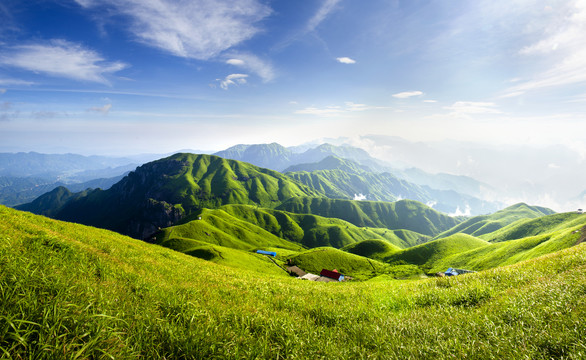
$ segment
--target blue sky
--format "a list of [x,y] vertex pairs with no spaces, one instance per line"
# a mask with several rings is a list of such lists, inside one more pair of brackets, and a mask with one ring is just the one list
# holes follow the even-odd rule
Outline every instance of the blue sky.
[[368,146],[365,134],[398,136],[415,141],[451,140],[495,144],[564,144],[585,157],[586,153],[586,0],[443,1],[333,0],[264,1],[260,0],[41,0],[35,1],[5,0],[0,3],[0,151],[70,152],[88,154],[164,153],[180,149],[219,150],[238,143],[278,142],[287,146],[321,138],[347,137],[357,145]]

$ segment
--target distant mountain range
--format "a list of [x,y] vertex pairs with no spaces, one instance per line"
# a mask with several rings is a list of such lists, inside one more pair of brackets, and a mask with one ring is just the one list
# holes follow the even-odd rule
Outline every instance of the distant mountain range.
[[[488,186],[470,178],[445,174],[433,175],[417,169],[397,170],[372,157],[362,149],[346,145],[337,146],[329,144],[301,148],[297,147],[286,148],[276,143],[271,144],[237,145],[215,154],[228,159],[239,160],[264,168],[287,172],[289,177],[315,189],[323,195],[333,198],[390,201],[409,199],[420,201],[447,213],[470,215],[485,214],[499,209],[503,205],[482,200],[478,197]],[[59,186],[64,186],[74,192],[92,188],[107,189],[119,180],[123,175],[136,168],[137,163],[127,163],[138,158],[86,157],[72,154],[56,155],[32,153],[0,154],[0,203],[12,206],[29,202]],[[17,167],[19,163],[25,164],[21,168]],[[140,159],[148,159],[147,154]]]

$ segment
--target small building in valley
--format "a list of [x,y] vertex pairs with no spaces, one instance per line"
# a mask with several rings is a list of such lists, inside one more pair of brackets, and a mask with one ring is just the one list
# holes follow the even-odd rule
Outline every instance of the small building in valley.
[[451,268],[452,267],[448,268],[444,274],[446,275],[444,276],[455,276],[470,273],[475,273],[475,271],[470,270]]
[[339,281],[343,281],[344,279],[344,275],[343,275],[336,270],[330,271],[332,270],[323,269],[322,270],[320,273],[321,276],[325,277]]

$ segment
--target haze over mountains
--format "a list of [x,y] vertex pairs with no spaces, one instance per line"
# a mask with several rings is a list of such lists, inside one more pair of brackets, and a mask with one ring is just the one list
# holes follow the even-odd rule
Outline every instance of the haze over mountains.
[[[368,136],[357,139],[327,139],[336,145],[326,143],[318,145],[311,144],[286,148],[278,143],[249,145],[239,144],[213,154],[226,158],[243,161],[262,167],[286,173],[300,181],[324,188],[329,197],[392,201],[403,198],[418,200],[447,213],[476,215],[490,213],[508,204],[524,201],[551,207],[557,210],[574,210],[581,207],[586,198],[580,171],[586,171],[577,154],[567,147],[533,149],[525,146],[514,149],[493,148],[461,143],[415,143],[394,137]],[[99,187],[105,189],[119,180],[121,176],[142,163],[166,156],[154,154],[122,158],[94,156],[90,157],[70,154],[52,155],[33,153],[2,153],[0,157],[0,204],[15,205],[30,201],[57,186],[66,186],[73,191]],[[347,143],[364,146],[366,150]],[[332,184],[331,179],[336,179],[338,184]],[[369,152],[379,157],[372,157]]]

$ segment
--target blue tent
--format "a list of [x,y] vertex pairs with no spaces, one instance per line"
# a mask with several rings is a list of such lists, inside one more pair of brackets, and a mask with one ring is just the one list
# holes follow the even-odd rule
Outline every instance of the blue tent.
[[265,255],[269,255],[275,257],[277,256],[276,252],[272,252],[263,250],[257,250],[256,253]]

